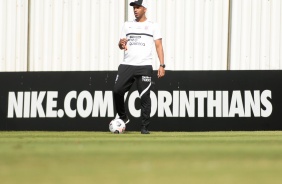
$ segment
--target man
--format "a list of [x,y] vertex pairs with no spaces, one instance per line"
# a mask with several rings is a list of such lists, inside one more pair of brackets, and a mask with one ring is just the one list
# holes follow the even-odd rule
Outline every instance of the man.
[[165,73],[164,54],[163,52],[162,39],[158,25],[155,23],[147,20],[146,16],[147,6],[147,0],[136,0],[129,5],[133,7],[134,13],[136,20],[125,22],[121,34],[121,38],[118,45],[121,50],[124,50],[124,59],[118,69],[118,73],[114,89],[114,99],[117,112],[120,118],[127,124],[129,121],[128,117],[125,112],[124,95],[131,87],[135,80],[137,83],[137,87],[141,100],[141,114],[142,118],[141,129],[141,134],[149,134],[148,128],[150,123],[151,104],[150,93],[152,70],[152,57],[154,45],[155,44],[156,49],[160,62],[160,66],[158,70],[158,78],[164,77]]

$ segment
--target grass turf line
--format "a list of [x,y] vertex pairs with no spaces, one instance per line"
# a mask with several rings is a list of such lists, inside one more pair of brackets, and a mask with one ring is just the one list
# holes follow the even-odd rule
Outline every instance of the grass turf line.
[[282,159],[282,132],[205,132],[201,133],[181,132],[153,132],[149,135],[142,135],[138,132],[128,132],[124,134],[117,135],[106,132],[0,132],[0,176],[2,184],[9,183],[64,183],[68,184],[77,183],[112,183],[116,184],[163,183],[246,183],[281,183]]

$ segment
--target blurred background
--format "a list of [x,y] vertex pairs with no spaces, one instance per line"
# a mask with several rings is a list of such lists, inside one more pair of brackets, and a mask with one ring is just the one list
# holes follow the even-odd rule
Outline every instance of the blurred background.
[[[17,71],[107,71],[116,70],[123,57],[123,51],[119,50],[117,46],[121,29],[124,21],[134,19],[132,7],[128,6],[131,0],[0,0],[0,72]],[[282,68],[282,0],[149,0],[147,16],[150,20],[158,22],[162,31],[166,65],[168,70],[278,70]],[[154,69],[158,67],[159,63],[155,52]]]

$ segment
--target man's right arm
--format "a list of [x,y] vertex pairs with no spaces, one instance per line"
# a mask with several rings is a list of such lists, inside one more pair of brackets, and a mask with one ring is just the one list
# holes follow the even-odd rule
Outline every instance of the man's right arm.
[[126,28],[126,22],[125,22],[122,28],[120,36],[120,40],[118,44],[119,48],[122,50],[127,50],[127,45],[126,47],[127,44],[126,33],[125,29],[126,31],[125,26]]

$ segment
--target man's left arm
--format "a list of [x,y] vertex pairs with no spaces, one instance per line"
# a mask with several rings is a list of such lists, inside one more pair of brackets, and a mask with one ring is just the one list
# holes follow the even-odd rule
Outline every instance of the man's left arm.
[[157,39],[156,41],[155,39],[155,44],[157,53],[160,63],[160,65],[158,71],[158,78],[160,78],[164,77],[165,73],[164,62],[164,53],[162,43],[162,39]]

